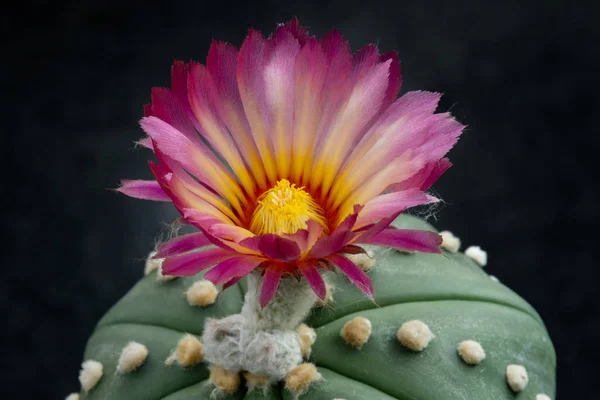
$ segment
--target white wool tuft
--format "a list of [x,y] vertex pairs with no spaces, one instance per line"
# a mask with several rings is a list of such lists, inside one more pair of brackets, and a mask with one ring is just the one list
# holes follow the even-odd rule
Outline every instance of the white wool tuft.
[[487,252],[481,249],[481,247],[477,246],[471,246],[465,250],[465,255],[473,260],[479,265],[484,268],[487,264],[488,256],[487,257]]
[[460,249],[461,243],[460,239],[453,234],[452,232],[448,231],[441,231],[440,234],[442,238],[442,242],[441,247],[446,250],[452,253],[456,253]]
[[149,352],[146,346],[137,342],[132,341],[127,344],[122,350],[119,358],[117,370],[120,374],[126,373],[133,372],[143,364],[147,357]]
[[67,400],[80,400],[80,396],[79,393],[71,393],[64,399]]
[[199,280],[192,285],[186,292],[186,296],[188,303],[192,306],[198,306],[203,307],[214,304],[216,300],[217,296],[219,292],[215,285],[211,282],[207,280]]
[[485,351],[479,342],[471,340],[465,340],[460,343],[457,349],[459,355],[463,360],[466,363],[470,365],[476,365],[482,362],[486,357]]
[[82,367],[79,374],[79,380],[83,390],[87,392],[94,388],[102,377],[103,373],[103,366],[100,362],[93,360],[85,360],[81,365]]
[[521,365],[516,365],[512,364],[507,367],[506,374],[507,382],[511,389],[515,392],[519,392],[523,391],[526,387],[528,383],[528,375],[526,369]]
[[421,351],[426,348],[431,340],[435,338],[435,337],[429,328],[427,324],[420,320],[412,320],[402,324],[397,333],[397,338],[401,343],[403,345],[409,349],[415,351]]

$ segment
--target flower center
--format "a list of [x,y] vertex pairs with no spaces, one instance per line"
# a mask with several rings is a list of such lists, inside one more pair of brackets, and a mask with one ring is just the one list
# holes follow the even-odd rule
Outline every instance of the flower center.
[[250,224],[250,231],[257,235],[270,234],[292,234],[301,229],[307,229],[307,220],[311,219],[322,225],[327,233],[327,221],[324,215],[324,211],[315,201],[310,194],[305,191],[303,187],[298,188],[295,184],[291,184],[287,179],[281,179],[275,186],[264,193],[257,200],[258,204],[252,216]]

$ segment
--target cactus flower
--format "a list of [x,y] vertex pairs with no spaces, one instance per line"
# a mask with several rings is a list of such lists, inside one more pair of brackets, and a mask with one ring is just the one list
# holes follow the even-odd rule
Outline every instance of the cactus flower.
[[199,232],[177,237],[159,246],[155,258],[164,258],[163,274],[188,277],[213,266],[204,278],[228,288],[254,270],[261,273],[260,305],[268,305],[283,275],[303,276],[319,298],[324,299],[327,291],[320,272],[337,267],[370,298],[374,291],[369,277],[345,255],[362,252],[361,244],[389,246],[400,250],[438,253],[441,239],[436,232],[395,228],[389,225],[405,209],[438,200],[424,192],[451,164],[444,156],[453,147],[464,127],[447,113],[434,113],[441,94],[428,92],[410,92],[398,98],[401,83],[400,66],[396,52],[381,55],[373,44],[353,54],[344,38],[336,30],[317,40],[295,20],[281,25],[266,39],[259,31],[251,30],[239,50],[230,44],[213,41],[205,64],[174,62],[171,88],[154,88],[141,125],[148,136],[140,142],[153,151],[158,162],[149,162],[155,181],[123,181],[119,191],[136,198],[173,202],[184,222],[199,228]]

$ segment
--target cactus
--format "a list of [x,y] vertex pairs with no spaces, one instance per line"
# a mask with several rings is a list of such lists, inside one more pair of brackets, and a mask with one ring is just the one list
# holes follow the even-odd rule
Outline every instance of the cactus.
[[[556,358],[552,344],[541,319],[532,307],[508,288],[491,278],[472,260],[461,253],[445,252],[441,255],[422,253],[405,253],[382,247],[372,247],[376,264],[369,273],[375,288],[375,305],[341,274],[327,273],[326,279],[333,287],[333,303],[313,309],[304,322],[316,330],[317,337],[310,352],[309,362],[314,363],[322,379],[312,384],[300,399],[513,399],[516,395],[507,381],[507,366],[515,364],[525,366],[529,381],[517,398],[533,399],[542,392],[554,399]],[[268,390],[255,389],[251,391],[242,383],[234,393],[217,392],[209,379],[209,370],[204,362],[185,367],[172,360],[179,341],[188,333],[201,338],[206,318],[221,318],[240,313],[247,285],[246,279],[220,293],[214,304],[202,307],[190,306],[184,293],[203,275],[160,281],[152,274],[145,277],[101,319],[87,345],[83,359],[99,361],[103,367],[103,376],[93,388],[80,394],[81,399],[143,400],[154,399],[174,400],[205,399],[218,394],[223,398],[255,400],[297,398],[299,393],[291,393],[282,382],[276,383]],[[422,320],[435,336],[422,352],[410,351],[398,341],[396,334],[401,324],[413,320]],[[346,343],[340,333],[345,324],[356,317],[365,317],[372,325],[368,341],[358,348]],[[143,345],[149,350],[146,359],[132,372],[118,372],[121,351],[132,341]],[[478,364],[469,366],[459,355],[457,348],[464,340],[474,340],[481,344],[487,357]],[[434,230],[429,224],[415,217],[403,215],[393,223],[399,228]]]

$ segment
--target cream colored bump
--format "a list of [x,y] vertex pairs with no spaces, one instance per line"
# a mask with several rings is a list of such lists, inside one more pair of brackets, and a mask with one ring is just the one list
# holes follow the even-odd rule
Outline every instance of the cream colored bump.
[[88,392],[95,387],[102,377],[103,373],[103,366],[100,362],[93,360],[87,360],[82,363],[82,367],[79,374],[79,379],[81,386],[84,391]]
[[243,373],[246,383],[247,388],[251,391],[257,388],[264,389],[268,389],[274,382],[270,378],[266,376],[256,375],[246,371]]
[[484,268],[487,264],[487,252],[481,249],[481,247],[477,246],[471,246],[465,250],[465,255],[473,260],[479,265]]
[[159,269],[162,265],[163,259],[155,259],[151,258],[153,257],[158,253],[155,251],[153,251],[149,253],[145,263],[144,274],[146,276],[153,272],[155,270]]
[[80,400],[80,396],[79,393],[71,393],[64,399],[67,400]]
[[183,367],[189,367],[194,365],[200,362],[203,358],[203,346],[201,342],[193,335],[187,334],[179,340],[174,355],[175,360]]
[[459,345],[457,349],[459,355],[463,360],[466,363],[470,365],[476,365],[482,362],[486,357],[485,351],[479,342],[471,340],[463,340]]
[[420,320],[412,320],[402,324],[402,325],[397,332],[397,338],[401,343],[403,345],[409,349],[415,351],[421,351],[425,349],[433,338],[435,337],[429,328],[427,324]]
[[460,239],[453,234],[452,232],[448,231],[443,231],[439,233],[442,238],[442,242],[441,247],[446,250],[452,253],[456,253],[460,249],[461,243]]
[[210,381],[214,384],[216,388],[226,393],[232,393],[236,392],[241,382],[239,373],[227,370],[223,368],[212,365],[209,367],[210,373]]
[[343,339],[347,344],[356,348],[361,349],[363,345],[367,342],[371,334],[372,329],[372,325],[370,321],[363,317],[358,316],[351,320],[346,323],[343,327],[340,333]]
[[148,350],[146,346],[137,342],[132,341],[127,344],[122,350],[119,359],[117,368],[118,372],[122,374],[132,372],[134,371],[142,365],[146,359],[148,355]]
[[492,281],[499,283],[501,281],[495,276],[491,275],[489,276]]
[[317,336],[315,330],[309,327],[305,324],[301,324],[296,330],[299,337],[301,353],[304,359],[309,359],[311,352],[311,348],[315,341]]
[[526,387],[528,383],[528,375],[526,369],[521,365],[516,365],[512,364],[507,367],[506,374],[507,382],[511,389],[515,392],[519,392],[523,391]]
[[547,395],[541,393],[536,395],[536,400],[553,400]]
[[362,270],[365,272],[368,272],[372,270],[376,263],[376,259],[374,258],[374,254],[371,250],[367,250],[367,253],[354,254],[346,255],[346,257]]
[[198,306],[203,307],[211,305],[215,303],[217,296],[219,292],[215,285],[211,282],[207,280],[200,280],[196,282],[187,290],[186,295],[189,305],[194,306]]
[[322,379],[314,364],[308,363],[303,363],[291,370],[287,375],[285,381],[285,387],[297,396],[307,390],[311,383],[315,382]]
[[315,304],[316,307],[325,307],[330,304],[334,303],[333,293],[334,289],[333,285],[327,282],[325,282],[326,291],[325,298],[324,300],[318,299],[317,300]]

